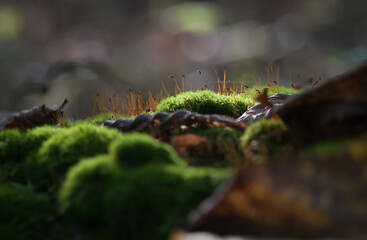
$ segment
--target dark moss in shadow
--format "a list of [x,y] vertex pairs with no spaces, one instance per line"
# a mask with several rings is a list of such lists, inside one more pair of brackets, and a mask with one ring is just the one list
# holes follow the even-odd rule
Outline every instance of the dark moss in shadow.
[[42,127],[38,127],[34,129],[23,132],[21,132],[15,129],[7,130],[0,132],[0,182],[7,182],[11,181],[21,183],[26,183],[27,179],[25,172],[27,159],[31,158],[36,155],[43,142],[45,141],[58,132],[58,130],[51,126],[44,126]]
[[168,164],[150,164],[136,168],[123,168],[107,155],[103,155],[79,163],[71,169],[59,194],[59,201],[67,219],[73,223],[78,230],[77,234],[83,239],[154,239],[167,239],[170,233],[200,201],[207,197],[222,180],[228,177],[228,171],[200,168],[192,168]]
[[22,132],[16,129],[12,129],[6,130],[0,132],[0,156],[1,162],[11,161],[14,162],[19,162],[23,161],[28,154],[33,151],[37,151],[43,141],[44,141],[54,134],[57,130],[53,127],[49,126],[44,126],[42,127],[38,127],[34,129]]
[[55,205],[52,205],[47,195],[36,193],[26,187],[20,185],[10,184],[0,184],[0,207],[1,211],[0,216],[0,239],[13,240],[19,240],[38,239],[42,240],[53,239],[62,239],[63,233],[67,231],[65,229],[54,235],[54,226],[56,225],[57,209]]
[[100,155],[95,157],[85,159],[78,163],[69,171],[66,179],[60,191],[59,198],[62,212],[70,213],[73,217],[72,221],[78,225],[80,223],[82,226],[87,228],[102,224],[104,220],[108,218],[103,215],[109,212],[109,210],[104,209],[101,205],[105,199],[110,197],[106,195],[108,187],[115,185],[121,173],[118,167],[113,162],[112,158],[108,155]]

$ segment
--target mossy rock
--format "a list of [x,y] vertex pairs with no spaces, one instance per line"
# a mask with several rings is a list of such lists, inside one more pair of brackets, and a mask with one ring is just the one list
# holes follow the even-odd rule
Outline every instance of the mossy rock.
[[67,129],[63,129],[43,143],[36,157],[32,158],[28,165],[28,173],[31,177],[32,182],[38,190],[45,191],[54,191],[60,184],[63,180],[69,168],[80,160],[81,158],[93,156],[100,154],[107,153],[110,143],[120,135],[120,134],[117,130],[104,128],[89,124],[79,124],[75,126]]
[[279,154],[290,154],[291,148],[289,142],[289,133],[287,127],[282,120],[276,119],[262,119],[248,126],[245,132],[241,138],[241,147],[244,152],[245,158],[258,162],[265,160],[269,157]]
[[[255,98],[259,95],[257,90],[262,91],[265,87],[263,86],[258,89],[254,87],[241,94],[235,94],[221,95],[209,90],[198,91],[194,92],[189,91],[181,93],[176,96],[167,98],[161,101],[157,107],[157,111],[162,112],[174,112],[180,110],[186,110],[196,112],[203,114],[217,114],[224,115],[236,118],[240,117],[248,108],[256,104]],[[278,93],[284,93],[288,94],[297,93],[300,91],[291,88],[281,87],[270,87],[268,92],[269,96]]]
[[0,216],[0,239],[13,240],[44,239],[59,239],[57,238],[51,237],[51,230],[56,216],[57,210],[50,202],[48,196],[43,194],[35,193],[28,188],[19,185],[9,184],[0,184],[0,207],[1,211]]
[[228,95],[221,95],[212,91],[208,90],[192,92],[184,92],[174,97],[170,97],[163,100],[160,103],[157,107],[157,111],[174,112],[180,110],[186,110],[196,112],[203,114],[218,114],[225,115],[233,117],[240,117],[247,108],[248,104],[248,100],[240,95],[226,96]]
[[26,161],[37,153],[43,142],[45,141],[58,132],[58,130],[51,126],[42,126],[23,132],[13,129],[7,130],[0,132],[0,182],[5,182],[12,181],[21,183],[25,183],[27,177],[25,176]]
[[128,134],[124,134],[120,136],[111,144],[110,148],[110,152],[114,160],[123,167],[138,167],[147,164],[168,164],[185,165],[184,161],[178,157],[176,153],[169,144],[163,143],[158,141],[149,135],[137,133],[132,133]]
[[59,201],[67,219],[75,225],[75,229],[79,229],[78,235],[83,239],[155,239],[167,239],[170,233],[200,201],[209,195],[221,181],[229,176],[227,171],[204,168],[193,168],[168,164],[150,164],[137,168],[124,168],[119,165],[109,155],[102,155],[79,163],[70,170],[59,195]]

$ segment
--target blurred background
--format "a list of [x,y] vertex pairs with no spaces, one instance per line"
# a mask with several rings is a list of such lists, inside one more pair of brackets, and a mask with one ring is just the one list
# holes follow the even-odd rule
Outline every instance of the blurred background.
[[367,60],[367,2],[362,0],[306,0],[302,1],[284,0],[273,1],[245,0],[182,1],[176,0],[28,0],[0,0],[0,111],[17,111],[44,103],[49,106],[59,103],[65,96],[71,101],[68,107],[69,115],[79,118],[92,115],[96,93],[108,94],[130,89],[146,94],[150,89],[154,95],[162,91],[162,80],[168,90],[172,91],[174,84],[169,74],[181,79],[182,75],[196,87],[200,72],[200,87],[207,85],[210,89],[216,85],[215,69],[222,76],[225,69],[229,81],[245,81],[249,85],[260,78],[266,84],[266,66],[270,61],[279,67],[279,75],[283,85],[289,85],[289,77],[304,87],[311,78],[324,78],[343,72],[350,67]]

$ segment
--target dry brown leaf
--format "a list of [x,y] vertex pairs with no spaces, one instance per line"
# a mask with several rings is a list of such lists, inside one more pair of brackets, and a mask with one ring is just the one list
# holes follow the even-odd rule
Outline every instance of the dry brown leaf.
[[266,87],[263,91],[263,93],[259,95],[256,99],[256,101],[260,102],[262,105],[267,106],[271,108],[273,105],[270,101],[269,103],[268,96],[268,90]]
[[4,129],[17,129],[21,131],[25,131],[25,130],[34,128],[35,127],[31,122],[24,118],[15,116],[15,117],[12,118],[10,122],[6,125]]
[[18,129],[22,131],[33,128],[36,126],[39,126],[47,124],[54,124],[58,123],[63,115],[63,110],[64,106],[68,103],[68,99],[64,99],[64,100],[59,106],[55,106],[51,108],[47,108],[44,104],[33,108],[28,110],[20,111],[22,112],[12,114],[11,121],[5,125],[4,129]]

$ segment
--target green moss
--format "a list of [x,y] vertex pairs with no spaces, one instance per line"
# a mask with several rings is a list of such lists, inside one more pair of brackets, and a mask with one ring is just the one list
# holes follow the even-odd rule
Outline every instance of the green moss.
[[207,168],[183,168],[171,166],[160,167],[151,165],[138,169],[133,173],[127,176],[128,182],[130,182],[127,196],[123,209],[126,215],[123,221],[130,230],[130,235],[129,239],[168,239],[169,233],[183,221],[189,212],[193,209],[205,198],[210,195],[221,181],[227,177],[226,172]]
[[96,155],[106,153],[111,142],[121,134],[118,131],[114,129],[103,128],[89,124],[80,124],[73,127],[59,131],[57,134],[45,141],[39,151],[37,156],[30,161],[29,166],[29,173],[32,177],[33,184],[37,186],[37,189],[51,191],[55,189],[49,189],[51,186],[56,187],[61,183],[66,173],[71,166],[76,163],[82,158]]
[[1,163],[9,162],[10,161],[17,162],[21,159],[22,159],[23,155],[22,151],[18,151],[20,150],[19,148],[23,147],[24,143],[23,139],[24,139],[22,132],[19,131],[14,129],[10,129],[12,130],[7,130],[0,132],[0,157]]
[[172,164],[185,165],[184,161],[180,159],[170,145],[158,141],[149,135],[142,134],[136,133],[131,133],[119,136],[110,147],[110,152],[115,160],[123,167],[135,167],[140,166],[151,163],[154,164]]
[[[206,114],[218,114],[225,115],[236,118],[240,116],[250,107],[258,103],[254,100],[258,94],[255,87],[248,90],[243,94],[221,95],[212,91],[208,90],[192,92],[190,91],[184,92],[174,97],[167,98],[161,101],[157,107],[157,111],[172,112],[180,110],[186,110]],[[270,96],[276,93],[285,93],[289,94],[293,93],[297,93],[300,91],[291,88],[281,87],[270,87],[268,94]],[[258,90],[263,92],[264,87]]]
[[0,132],[0,181],[3,182],[12,181],[24,183],[26,179],[25,173],[26,161],[37,153],[43,142],[52,136],[58,131],[54,127],[48,126],[42,126],[25,132],[21,132],[15,129],[7,130]]
[[274,119],[262,119],[252,124],[247,128],[245,132],[241,138],[241,146],[244,151],[245,157],[257,161],[261,161],[272,155],[280,153],[286,153],[289,147],[287,144],[289,140],[289,136],[288,129],[283,121]]
[[30,152],[37,151],[42,143],[56,132],[56,128],[49,126],[45,126],[39,127],[25,132],[21,132],[16,129],[11,129],[0,132],[0,156],[1,162],[8,162],[6,161],[18,162],[23,161]]
[[66,218],[75,224],[75,228],[80,230],[77,234],[84,239],[97,239],[102,237],[106,239],[168,239],[169,232],[182,221],[189,212],[202,200],[209,195],[222,180],[228,177],[228,171],[200,168],[193,168],[168,164],[164,165],[156,165],[150,164],[137,168],[124,169],[120,166],[108,155],[103,155],[86,161],[82,161],[70,170],[59,195],[59,201],[65,213]]
[[[63,212],[70,211],[75,219],[73,221],[82,223],[87,226],[97,221],[100,225],[104,222],[98,222],[98,218],[106,219],[108,217],[101,217],[108,212],[99,205],[103,202],[106,197],[106,191],[110,186],[114,186],[118,177],[121,172],[119,168],[114,163],[112,159],[109,155],[99,155],[92,158],[83,159],[80,163],[71,168],[63,185],[60,191],[59,198],[61,205],[61,209]],[[91,207],[93,206],[100,206],[98,207]]]
[[28,188],[17,185],[4,184],[0,186],[0,207],[1,211],[0,216],[0,239],[8,240],[50,239],[50,229],[53,223],[53,219],[55,218],[56,210],[51,204],[47,196],[42,194],[34,193]]
[[218,114],[225,115],[233,117],[240,117],[247,108],[248,104],[248,100],[240,95],[229,96],[221,95],[212,91],[204,90],[205,91],[189,92],[185,92],[174,97],[170,97],[161,101],[157,107],[157,111],[174,112],[180,110],[186,110],[200,113],[205,114]]

